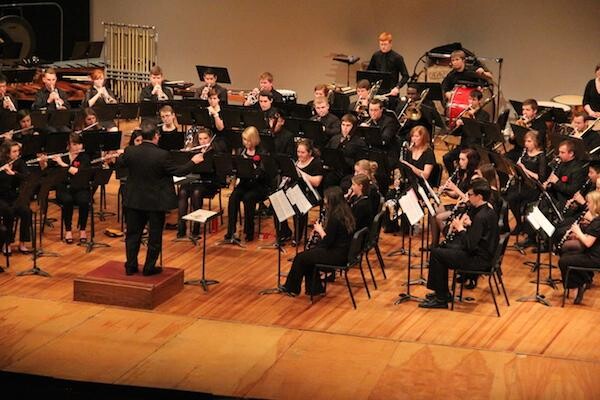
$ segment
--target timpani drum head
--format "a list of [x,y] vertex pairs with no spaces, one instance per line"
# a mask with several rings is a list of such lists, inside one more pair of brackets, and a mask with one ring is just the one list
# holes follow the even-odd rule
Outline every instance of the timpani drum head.
[[581,106],[583,103],[583,96],[577,95],[559,95],[552,98],[553,103],[554,102],[559,103],[573,107],[574,106]]
[[2,58],[9,59],[21,59],[31,57],[35,50],[36,44],[34,31],[28,21],[21,17],[16,15],[8,15],[0,18],[0,38],[2,41],[0,45],[0,53]]

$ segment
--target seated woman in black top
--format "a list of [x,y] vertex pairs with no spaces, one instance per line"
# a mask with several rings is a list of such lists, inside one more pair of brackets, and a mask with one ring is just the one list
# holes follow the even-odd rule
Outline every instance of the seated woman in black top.
[[68,155],[61,157],[56,156],[51,158],[59,167],[68,168],[67,179],[56,187],[56,195],[57,201],[62,207],[63,220],[65,228],[65,242],[69,244],[73,243],[72,228],[72,219],[74,206],[75,204],[79,207],[78,225],[80,232],[79,237],[79,241],[84,244],[87,240],[86,231],[85,232],[89,210],[90,193],[90,189],[87,182],[73,183],[73,177],[79,173],[79,171],[90,166],[90,160],[88,155],[83,152],[83,146],[80,135],[72,132],[69,137],[69,141],[67,149],[69,153]]
[[332,187],[325,190],[324,200],[325,214],[323,222],[316,222],[313,229],[321,238],[317,245],[299,254],[295,257],[290,271],[284,285],[280,288],[282,292],[292,296],[300,294],[302,279],[305,279],[305,289],[308,293],[317,294],[322,293],[323,289],[320,282],[312,282],[313,271],[317,263],[337,265],[344,265],[347,261],[348,253],[353,234],[355,230],[355,222],[352,212],[339,187]]
[[[296,168],[299,175],[299,179],[302,179],[315,189],[320,192],[320,188],[323,177],[323,166],[319,156],[318,150],[314,148],[312,142],[308,139],[300,139],[296,145],[296,156],[297,154]],[[296,233],[296,241],[298,242],[301,234],[306,227],[308,216],[303,214],[298,220],[296,225],[298,229]],[[286,221],[281,224],[280,231],[280,239],[284,240],[291,237],[291,231]]]
[[586,85],[584,92],[583,99],[583,103],[584,109],[590,117],[595,118],[600,118],[600,63],[595,66],[595,79],[590,80]]
[[10,252],[10,243],[14,242],[13,229],[14,219],[17,215],[20,220],[20,240],[18,250],[23,253],[29,253],[25,243],[31,241],[31,211],[28,205],[20,205],[15,203],[18,197],[18,191],[21,184],[28,177],[27,169],[24,161],[19,158],[20,152],[20,144],[11,140],[5,140],[0,147],[0,216],[8,234],[8,240],[6,245],[2,242],[4,246],[3,252]]
[[423,126],[419,125],[411,129],[408,137],[410,144],[407,159],[401,159],[400,162],[410,169],[415,176],[429,179],[434,166],[436,163],[434,152],[430,145],[431,141],[429,131]]
[[253,164],[253,176],[238,178],[238,182],[235,187],[230,196],[228,206],[228,230],[225,236],[225,240],[231,240],[236,230],[237,217],[240,210],[240,203],[244,202],[244,230],[246,242],[254,241],[254,220],[256,204],[266,198],[269,192],[269,184],[268,177],[262,164],[262,151],[259,146],[260,142],[260,136],[258,131],[255,127],[251,126],[243,131],[242,136],[243,148],[241,152],[241,156],[246,159],[251,159]]
[[[517,166],[529,177],[534,180],[544,182],[546,178],[547,163],[545,154],[541,147],[536,131],[528,131],[524,137],[524,148]],[[505,198],[514,217],[517,224],[511,233],[516,234],[521,232],[523,225],[523,220],[521,212],[522,206],[536,200],[539,196],[539,189],[525,184],[521,178],[513,177],[509,186],[505,193]]]
[[[207,172],[199,175],[195,181],[181,185],[179,189],[178,202],[179,220],[178,225],[177,238],[183,238],[186,234],[186,221],[181,218],[189,212],[189,202],[191,202],[192,211],[202,208],[203,198],[211,198],[218,192],[218,185],[217,178],[214,172]],[[189,148],[196,146],[207,146],[199,150],[204,159],[209,158],[214,154],[224,152],[224,149],[220,148],[216,142],[211,142],[212,134],[207,128],[198,128],[193,131],[192,136],[189,141]],[[194,237],[198,237],[200,228],[199,224],[194,224],[192,234]],[[203,160],[200,164],[205,163]]]
[[[600,230],[600,191],[592,191],[586,197],[586,202],[588,206],[588,214],[586,217],[592,219],[586,227],[582,227],[579,223],[575,223],[572,227],[572,239],[578,241],[583,246],[583,251],[567,251],[567,249],[576,247],[568,245],[568,240],[563,246],[564,253],[560,256],[559,265],[561,271],[563,284],[564,284],[566,277],[567,266],[572,266],[590,268],[597,268],[600,264]],[[593,273],[585,271],[572,270],[569,274],[568,285],[565,289],[578,288],[578,292],[574,302],[576,304],[581,304],[584,292],[592,281]]]
[[370,227],[374,218],[373,210],[368,195],[371,183],[369,177],[363,174],[353,176],[352,181],[352,185],[347,199],[351,207],[356,224],[356,230],[359,230],[365,227]]

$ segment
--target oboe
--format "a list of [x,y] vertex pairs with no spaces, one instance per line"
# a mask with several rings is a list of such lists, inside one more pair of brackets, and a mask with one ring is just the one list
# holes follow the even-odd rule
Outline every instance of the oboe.
[[566,232],[557,245],[557,250],[561,250],[562,247],[569,237],[573,230],[573,225],[578,224],[580,224],[584,219],[585,215],[587,212],[587,207],[585,207],[575,223],[572,225],[570,229]]

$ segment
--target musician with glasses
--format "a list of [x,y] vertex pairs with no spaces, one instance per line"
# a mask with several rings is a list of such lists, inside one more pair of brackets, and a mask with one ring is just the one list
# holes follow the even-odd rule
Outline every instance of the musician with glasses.
[[42,80],[44,85],[36,94],[32,107],[33,110],[41,110],[43,109],[51,111],[71,109],[68,99],[68,94],[61,89],[57,87],[57,77],[56,70],[52,68],[47,68],[44,73]]
[[374,53],[371,58],[367,69],[372,71],[387,72],[391,73],[392,77],[392,83],[393,87],[389,94],[392,96],[398,96],[400,89],[409,81],[409,76],[406,65],[402,56],[398,53],[392,50],[392,34],[387,32],[383,32],[378,36],[379,46],[379,50]]
[[474,180],[467,191],[468,201],[472,208],[462,216],[454,219],[451,223],[451,228],[455,233],[454,239],[444,247],[433,247],[431,251],[427,288],[434,291],[426,295],[426,301],[418,305],[422,308],[447,308],[447,304],[451,299],[451,294],[448,287],[448,278],[449,270],[458,268],[475,271],[489,271],[492,267],[493,260],[499,241],[498,218],[496,212],[488,204],[491,190],[489,184],[486,180],[480,178]]
[[159,113],[162,125],[159,128],[159,135],[174,133],[179,131],[177,124],[176,115],[174,109],[169,105],[165,105],[159,109]]

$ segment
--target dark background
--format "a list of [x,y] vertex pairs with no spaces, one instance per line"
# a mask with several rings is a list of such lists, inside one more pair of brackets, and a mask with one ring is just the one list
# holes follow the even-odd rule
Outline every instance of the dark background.
[[[7,15],[18,15],[28,21],[33,28],[35,34],[36,48],[32,54],[45,61],[55,61],[60,60],[60,11],[55,5],[35,6],[24,6],[24,4],[38,2],[34,0],[24,1],[10,1],[0,0],[0,5],[17,4],[13,8],[0,7],[0,17]],[[51,2],[60,4],[63,10],[63,59],[70,59],[75,41],[90,41],[90,0],[55,0]]]

